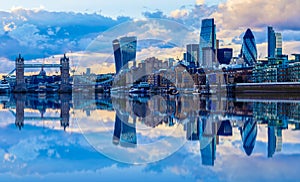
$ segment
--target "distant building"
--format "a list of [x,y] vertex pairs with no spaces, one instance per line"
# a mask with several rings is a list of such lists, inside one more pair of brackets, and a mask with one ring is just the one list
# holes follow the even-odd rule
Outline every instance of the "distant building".
[[280,57],[282,54],[282,37],[281,33],[276,33],[273,28],[274,27],[268,27],[268,32],[267,30],[268,38],[268,58],[273,58]]
[[233,56],[233,49],[231,48],[221,48],[223,49],[218,49],[217,52],[217,58],[219,63],[222,64],[228,64],[226,65],[230,64],[231,60]]
[[[203,19],[202,22],[200,35],[199,50],[199,65],[205,67],[211,67],[214,65],[215,61],[215,56],[214,58],[216,47],[216,26],[214,23],[214,19]],[[211,54],[214,56],[205,56],[203,55],[209,55],[207,54]]]
[[241,56],[244,60],[247,65],[252,66],[256,63],[257,59],[257,50],[254,36],[251,30],[249,29],[248,28],[243,38],[243,42],[241,52]]
[[115,39],[113,42],[113,46],[115,61],[116,71],[117,75],[121,69],[122,68],[124,67],[125,69],[129,67],[128,66],[129,61],[131,61],[133,62],[133,66],[136,67],[136,54],[137,38],[133,36],[134,37],[122,37],[119,39]]
[[199,44],[188,44],[186,47],[186,61],[188,64],[189,65],[197,65],[198,67],[199,61]]

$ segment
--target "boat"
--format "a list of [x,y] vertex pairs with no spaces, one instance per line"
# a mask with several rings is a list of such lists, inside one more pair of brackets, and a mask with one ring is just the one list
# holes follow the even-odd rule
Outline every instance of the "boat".
[[130,94],[145,94],[149,92],[150,88],[149,84],[146,82],[141,82],[136,86],[131,87],[131,89],[129,91]]
[[0,85],[0,93],[7,93],[11,91],[11,89],[10,85],[7,80],[3,79],[5,80],[1,80]]

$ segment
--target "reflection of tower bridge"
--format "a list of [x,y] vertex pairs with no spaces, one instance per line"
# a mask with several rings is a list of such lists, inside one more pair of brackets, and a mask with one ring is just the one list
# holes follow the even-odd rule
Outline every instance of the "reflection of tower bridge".
[[[16,94],[13,99],[12,99],[6,104],[6,108],[10,110],[10,111],[15,117],[15,122],[16,126],[20,129],[24,126],[24,121],[41,121],[39,120],[48,121],[60,121],[61,125],[64,129],[69,126],[69,120],[70,116],[69,112],[71,105],[70,103],[71,99],[70,95],[55,95],[51,98],[52,97],[46,98],[38,98],[36,94],[34,98],[34,95],[30,95]],[[58,116],[44,116],[45,113],[48,108],[56,109],[60,110],[60,115]],[[24,111],[26,108],[34,110],[38,110],[40,112],[40,116],[25,116],[25,111]]]

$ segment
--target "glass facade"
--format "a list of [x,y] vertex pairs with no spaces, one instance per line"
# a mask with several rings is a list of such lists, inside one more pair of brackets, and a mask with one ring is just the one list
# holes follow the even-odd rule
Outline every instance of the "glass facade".
[[136,66],[136,54],[137,38],[133,36],[134,37],[123,37],[119,39],[114,40],[113,42],[113,46],[115,61],[116,71],[117,75],[121,69],[122,68],[124,67],[125,69],[129,67],[128,66],[129,61],[133,61],[133,66]]
[[268,27],[268,57],[274,58],[275,56],[275,55],[276,39],[274,29],[273,31],[273,27]]
[[187,50],[185,51],[187,52],[186,56],[186,60],[189,65],[197,65],[198,67],[199,61],[199,44],[188,44],[186,47]]
[[255,64],[253,63],[256,63],[257,57],[257,50],[254,36],[251,30],[249,29],[248,28],[243,38],[243,41],[241,53],[242,57],[247,65],[251,66]]
[[279,57],[282,56],[282,37],[281,33],[275,33],[276,42],[275,53],[275,57]]
[[217,50],[217,54],[218,62],[221,64],[230,64],[230,62],[233,56],[233,49],[231,48],[222,48],[224,49],[219,49]]
[[214,19],[203,19],[202,22],[200,35],[199,52],[199,62],[200,66],[209,67],[213,65],[212,63],[216,60],[214,59],[210,60],[205,58],[203,53],[203,49],[210,48],[214,54],[216,47],[216,32],[215,28]]
[[278,33],[274,31],[273,27],[268,27],[268,57],[270,58],[274,58],[282,56],[282,37],[281,33]]

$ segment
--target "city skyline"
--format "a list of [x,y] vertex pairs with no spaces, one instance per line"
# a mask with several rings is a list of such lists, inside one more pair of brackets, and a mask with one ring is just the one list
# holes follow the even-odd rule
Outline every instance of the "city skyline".
[[[16,55],[20,52],[28,60],[62,54],[66,52],[71,52],[74,54],[80,54],[79,50],[84,50],[96,35],[123,22],[134,20],[134,16],[117,14],[124,17],[117,18],[100,13],[93,14],[89,12],[79,11],[75,11],[71,6],[63,11],[49,8],[45,5],[44,8],[38,8],[33,4],[26,4],[19,2],[15,7],[26,7],[26,9],[18,8],[9,9],[9,4],[5,11],[0,12],[2,16],[2,27],[0,27],[1,53],[0,51],[1,67],[5,68],[10,64],[9,60],[14,60]],[[230,7],[236,10],[239,4],[236,0],[229,0],[225,2],[213,5],[207,1],[203,4],[189,1],[189,6],[184,3],[180,6],[175,3],[178,9],[174,8],[174,11],[169,11],[162,7],[150,10],[146,9],[138,10],[138,14],[143,18],[160,18],[167,19],[181,23],[185,26],[192,28],[198,36],[190,40],[191,44],[198,43],[201,22],[202,19],[211,17],[215,19],[217,37],[220,41],[220,48],[233,48],[233,55],[236,56],[240,51],[240,47],[242,43],[242,36],[247,28],[251,28],[256,39],[259,60],[267,57],[267,39],[266,30],[267,26],[272,26],[274,29],[282,34],[283,42],[283,53],[290,55],[298,52],[300,45],[300,34],[298,21],[295,21],[294,11],[285,11],[285,20],[280,16],[267,16],[269,11],[259,11],[248,17],[241,14],[238,19],[232,22]],[[249,8],[245,10],[245,14],[249,14],[251,9],[259,5],[268,8],[268,2],[263,2],[252,1],[247,4]],[[249,21],[259,16],[263,16],[262,20],[257,21]],[[59,18],[65,20],[57,24],[55,20]],[[279,10],[284,3],[279,3],[276,6]],[[158,4],[153,3],[153,6],[158,6]],[[242,13],[238,9],[237,14]],[[72,27],[76,26],[76,32]],[[295,1],[294,5],[300,3]],[[107,69],[107,67],[102,66],[103,69]],[[7,45],[14,45],[13,48]],[[55,10],[59,12],[52,12]],[[73,11],[78,13],[71,13]],[[11,70],[4,70],[6,72]]]

